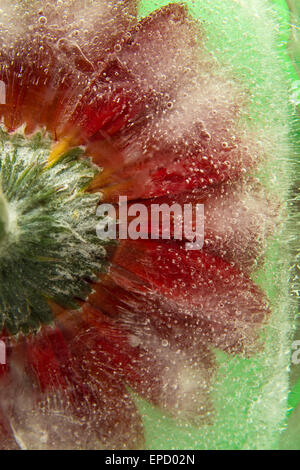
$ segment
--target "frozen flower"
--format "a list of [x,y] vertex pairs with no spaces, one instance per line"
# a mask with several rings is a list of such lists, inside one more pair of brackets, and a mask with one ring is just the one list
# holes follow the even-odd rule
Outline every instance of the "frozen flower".
[[[7,349],[7,364],[0,367],[0,448],[80,449],[109,448],[127,449],[144,447],[142,422],[132,396],[134,391],[180,421],[199,425],[213,421],[214,414],[210,394],[215,366],[214,347],[232,354],[250,355],[262,347],[258,331],[269,315],[268,301],[249,276],[262,255],[266,237],[273,227],[276,204],[270,203],[250,173],[264,157],[262,147],[242,119],[247,93],[229,72],[219,67],[206,48],[204,31],[182,5],[172,4],[141,20],[136,19],[136,1],[134,0],[1,2],[0,77],[5,86],[5,103],[1,104],[0,167],[0,320]],[[183,242],[173,240],[121,240],[117,243],[99,240],[96,235],[96,207],[102,201],[115,202],[120,195],[126,195],[130,201],[139,200],[181,204],[199,201],[205,205],[205,243],[202,251],[186,251]]]

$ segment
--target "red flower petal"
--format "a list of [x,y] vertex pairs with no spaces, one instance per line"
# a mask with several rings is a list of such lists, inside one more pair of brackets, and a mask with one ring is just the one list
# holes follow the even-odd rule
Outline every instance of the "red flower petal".
[[[8,419],[6,415],[3,411],[3,401],[0,401],[0,450],[17,450],[19,447],[16,441]],[[8,364],[8,357],[6,357],[6,364],[0,364],[0,388],[1,386],[5,387],[6,386],[9,369]],[[9,347],[6,347],[6,356],[10,355],[10,351],[8,351]],[[0,339],[5,342],[5,335],[1,336],[0,334]],[[4,397],[4,399],[6,402],[8,397]]]
[[5,21],[10,23],[10,29],[2,28],[0,39],[2,45],[0,59],[0,78],[6,85],[6,104],[1,106],[0,112],[5,118],[5,124],[11,130],[26,122],[29,132],[37,125],[47,125],[50,129],[55,130],[61,113],[76,100],[88,85],[90,75],[99,67],[104,55],[108,52],[116,40],[133,20],[132,14],[136,14],[136,0],[121,0],[113,2],[103,0],[94,2],[77,1],[70,4],[56,2],[36,2],[31,6],[26,4],[26,9],[18,2],[11,2],[6,8],[7,17]]
[[0,443],[13,448],[17,443],[23,448],[139,448],[143,443],[141,422],[126,385],[177,418],[197,424],[203,420],[206,424],[212,409],[209,398],[211,377],[215,367],[214,358],[209,348],[215,346],[226,351],[249,354],[258,349],[259,330],[270,312],[263,293],[234,262],[248,268],[262,249],[261,223],[257,218],[264,208],[260,197],[220,184],[240,177],[260,159],[260,149],[252,136],[244,131],[242,108],[246,97],[234,81],[220,72],[206,50],[194,21],[189,18],[185,6],[169,5],[130,28],[137,2],[125,0],[117,2],[93,2],[85,9],[86,2],[77,1],[75,11],[67,11],[68,22],[61,18],[58,5],[45,4],[42,11],[37,11],[35,2],[33,14],[38,22],[32,29],[22,15],[9,15],[16,28],[13,36],[4,31],[0,37],[7,45],[0,58],[0,77],[6,84],[6,103],[0,110],[9,129],[26,122],[28,132],[38,125],[45,125],[59,138],[73,137],[74,142],[86,144],[88,154],[105,169],[91,186],[91,190],[102,189],[105,200],[113,200],[122,193],[132,199],[157,197],[156,202],[206,203],[205,233],[206,243],[202,251],[185,251],[183,244],[171,242],[122,241],[113,256],[110,272],[101,278],[93,293],[77,312],[57,312],[56,327],[43,328],[38,334],[19,339],[11,353],[9,367],[0,367]]
[[[259,161],[260,150],[251,135],[245,135],[245,131],[236,124],[241,116],[241,106],[245,101],[245,97],[237,85],[218,70],[200,44],[198,28],[188,16],[184,7],[179,5],[169,5],[143,20],[119,44],[120,51],[116,52],[107,66],[106,79],[111,101],[109,124],[98,119],[97,106],[102,117],[103,87],[100,77],[95,85],[95,97],[84,100],[79,108],[83,118],[76,117],[75,121],[82,124],[84,130],[93,128],[95,143],[90,149],[95,161],[106,168],[105,174],[94,181],[92,189],[102,188],[106,199],[114,199],[120,194],[125,194],[131,199],[177,193],[195,188],[204,188],[231,179],[235,179]],[[123,105],[122,118],[117,127],[111,126],[117,118],[115,102]],[[102,147],[107,139],[110,150],[110,161],[103,155]],[[134,90],[131,94],[126,90],[130,88]]]
[[[129,315],[124,322],[115,322],[101,314],[102,309],[106,310],[107,305],[102,300],[98,309],[87,304],[83,305],[83,315],[92,327],[84,329],[85,333],[81,333],[81,340],[93,350],[97,359],[111,369],[111,373],[120,377],[142,396],[181,421],[197,424],[203,421],[207,423],[211,412],[211,405],[209,397],[210,383],[215,366],[213,356],[204,345],[198,347],[196,351],[181,351],[157,335],[154,329],[144,323],[138,322],[131,323]],[[114,310],[114,315],[118,312]]]
[[3,415],[0,409],[0,450],[18,450],[19,448],[13,434],[13,432],[8,421],[4,414]]
[[178,245],[166,242],[142,241],[123,241],[113,260],[115,266],[111,268],[110,278],[113,282],[108,288],[110,293],[115,290],[115,307],[117,312],[122,313],[130,312],[144,320],[153,318],[154,324],[159,318],[159,324],[170,327],[170,334],[174,335],[182,346],[188,348],[198,344],[208,343],[230,352],[242,352],[249,354],[258,348],[257,342],[259,329],[269,313],[263,294],[247,275],[224,260],[204,252],[188,251]]
[[[81,100],[74,92],[74,99],[70,101],[70,106],[66,108],[66,115],[61,118],[57,132],[60,135],[75,134],[80,143],[88,143],[90,139],[97,142],[90,147],[96,161],[98,152],[102,157],[101,165],[104,163],[102,149],[103,145],[109,136],[114,134],[125,127],[126,124],[144,109],[146,98],[135,84],[133,75],[121,66],[119,60],[113,60],[102,66],[101,72],[94,74],[87,86],[81,93]],[[111,164],[111,155],[107,163]]]
[[[204,244],[203,249],[207,252],[220,257],[228,261],[233,261],[244,269],[250,269],[260,261],[265,248],[266,238],[274,231],[277,220],[278,201],[272,201],[268,200],[263,190],[256,184],[249,182],[245,185],[224,185],[205,191],[196,191],[140,201],[145,205],[147,212],[138,215],[140,224],[138,229],[142,238],[151,238],[152,224],[158,229],[160,239],[173,239],[175,235],[182,234],[182,239],[187,241],[189,236],[185,231],[185,223],[184,211],[185,205],[192,205],[192,230],[194,234],[202,228],[202,219],[201,227],[197,226],[196,215],[196,204],[204,204]],[[170,209],[175,203],[180,210],[179,215],[173,212],[170,213],[170,224],[163,225],[161,217],[157,226],[151,209],[152,205],[164,205]],[[125,228],[121,218],[118,227],[128,231],[128,226],[135,217],[128,217]],[[128,212],[134,209],[135,202],[128,202]]]
[[53,449],[138,448],[142,443],[142,430],[137,412],[125,387],[117,376],[112,376],[106,367],[105,363],[101,364],[99,360],[79,336],[81,332],[76,329],[65,331],[69,344],[58,329],[46,328],[35,337],[28,337],[18,342],[10,361],[9,381],[0,390],[4,413],[13,427],[15,436],[22,447],[32,449]]

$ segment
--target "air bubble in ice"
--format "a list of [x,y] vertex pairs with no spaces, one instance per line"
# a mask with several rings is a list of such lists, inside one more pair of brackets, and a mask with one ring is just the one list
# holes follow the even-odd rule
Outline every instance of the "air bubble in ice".
[[45,25],[47,24],[47,18],[44,16],[40,16],[39,21],[40,24]]
[[115,52],[120,52],[122,50],[122,46],[120,44],[116,44],[114,47]]

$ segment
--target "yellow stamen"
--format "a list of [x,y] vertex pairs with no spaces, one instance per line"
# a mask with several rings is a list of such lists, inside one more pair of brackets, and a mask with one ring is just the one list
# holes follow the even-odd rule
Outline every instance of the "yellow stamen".
[[46,167],[47,168],[51,167],[51,166],[59,160],[73,145],[71,144],[72,138],[73,137],[69,136],[64,138],[55,144],[52,149],[48,159],[48,163]]
[[102,198],[101,199],[102,203],[103,201],[108,202],[112,202],[116,200],[121,195],[125,195],[129,192],[132,185],[132,181],[126,181],[124,182],[115,184],[101,188],[100,189]]
[[89,190],[97,190],[111,183],[112,183],[114,170],[106,168],[93,179],[89,186]]

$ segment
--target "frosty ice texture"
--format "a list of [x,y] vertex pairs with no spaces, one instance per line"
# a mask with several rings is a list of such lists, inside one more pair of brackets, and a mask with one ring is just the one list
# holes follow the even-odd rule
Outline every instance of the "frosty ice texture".
[[[208,206],[206,242],[206,251],[197,256],[171,244],[123,241],[115,253],[109,274],[101,277],[79,319],[73,314],[56,310],[58,329],[42,331],[37,339],[28,337],[11,349],[11,373],[4,376],[1,390],[3,446],[11,440],[11,430],[22,448],[143,447],[141,416],[147,425],[148,447],[265,448],[275,445],[286,411],[288,350],[291,322],[286,311],[287,259],[271,257],[270,252],[278,253],[285,246],[280,237],[267,247],[265,238],[280,225],[287,187],[288,119],[286,76],[276,49],[276,17],[265,0],[243,1],[187,1],[192,13],[201,19],[198,24],[178,5],[164,9],[134,25],[135,2],[56,2],[55,7],[43,2],[1,4],[1,76],[7,86],[6,107],[1,108],[5,125],[12,130],[25,121],[27,133],[44,124],[67,149],[70,142],[86,145],[86,151],[104,171],[90,185],[90,191],[101,191],[104,200],[112,201],[124,193],[131,199],[158,197],[168,201],[200,198]],[[161,408],[153,408],[138,398],[140,417],[125,383],[140,396]],[[145,2],[140,7],[143,14],[168,2]],[[268,269],[262,264],[265,249],[268,253]]]

